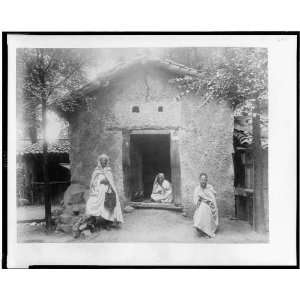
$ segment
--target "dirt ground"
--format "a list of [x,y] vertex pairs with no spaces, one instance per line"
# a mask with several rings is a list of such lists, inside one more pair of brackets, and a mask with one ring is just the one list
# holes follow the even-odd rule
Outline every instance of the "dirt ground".
[[[37,219],[43,219],[45,215],[45,209],[44,205],[31,205],[29,206],[22,206],[17,208],[17,217],[18,221],[30,220]],[[52,211],[60,206],[52,205]]]
[[125,222],[119,229],[103,230],[94,233],[89,237],[82,237],[75,239],[70,235],[62,233],[46,233],[43,225],[30,225],[30,223],[18,223],[18,241],[28,243],[43,242],[54,243],[67,242],[75,243],[90,242],[159,242],[208,243],[259,243],[268,241],[268,236],[255,233],[247,222],[238,220],[231,220],[228,218],[221,218],[219,229],[216,234],[216,238],[208,239],[199,235],[197,231],[192,227],[193,223],[192,219],[185,217],[180,213],[166,210],[150,209],[136,209],[132,212],[124,215]]

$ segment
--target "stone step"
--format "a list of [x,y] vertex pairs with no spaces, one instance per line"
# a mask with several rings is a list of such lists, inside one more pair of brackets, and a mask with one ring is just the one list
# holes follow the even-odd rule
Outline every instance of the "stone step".
[[144,202],[134,202],[132,201],[127,204],[135,208],[144,209],[161,209],[177,211],[182,212],[183,210],[183,206],[181,205],[175,205],[172,203],[162,203]]

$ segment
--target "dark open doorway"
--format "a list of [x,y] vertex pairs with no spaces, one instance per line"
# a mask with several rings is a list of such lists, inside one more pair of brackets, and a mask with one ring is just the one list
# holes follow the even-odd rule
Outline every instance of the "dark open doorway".
[[131,188],[132,194],[139,191],[144,191],[144,198],[150,198],[151,193],[154,180],[156,175],[160,172],[164,173],[167,180],[171,182],[170,144],[170,134],[132,134],[130,137],[130,161],[131,171],[130,169],[131,177]]

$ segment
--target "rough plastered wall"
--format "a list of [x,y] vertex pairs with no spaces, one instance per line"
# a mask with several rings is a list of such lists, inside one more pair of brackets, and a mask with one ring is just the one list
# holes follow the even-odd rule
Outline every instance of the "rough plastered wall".
[[203,172],[207,173],[209,178],[209,183],[212,184],[217,192],[217,200],[220,216],[234,215],[234,189],[233,191],[234,178],[232,157],[233,149],[233,116],[231,108],[225,103],[217,103],[212,101],[202,106],[204,99],[198,99],[194,97],[189,97],[182,100],[182,128],[180,131],[181,172],[182,184],[182,192],[183,202],[190,215],[194,207],[191,202],[194,188],[198,183],[199,174]]
[[[178,92],[167,82],[171,75],[165,72],[154,69],[147,69],[147,71],[137,70],[118,81],[110,91],[98,96],[109,103],[114,116],[111,120],[111,122],[106,124],[108,129],[108,126],[131,129],[158,128],[180,126],[180,113],[181,103],[175,99]],[[140,113],[132,113],[132,106],[139,106]],[[158,106],[163,106],[163,112],[158,112]]]
[[71,129],[71,151],[70,156],[72,181],[79,181],[84,184],[89,185],[92,173],[97,164],[96,159],[100,154],[105,153],[109,154],[111,161],[112,170],[119,190],[119,194],[122,195],[123,191],[123,186],[120,182],[120,177],[122,181],[122,154],[120,150],[122,147],[122,133],[119,131],[114,132],[105,130],[105,119],[95,111],[91,112],[81,112],[76,119],[76,122],[72,122]]
[[[178,90],[169,84],[167,80],[177,75],[156,69],[147,68],[147,70],[135,69],[121,78],[117,78],[106,87],[99,90],[95,96],[95,100],[90,103],[88,111],[81,111],[70,124],[72,149],[70,154],[72,179],[88,184],[93,170],[96,165],[96,159],[99,154],[106,153],[110,156],[113,173],[120,197],[124,201],[124,195],[122,161],[122,145],[123,139],[122,130],[139,129],[158,129],[179,127],[179,143],[182,187],[182,200],[190,215],[193,211],[192,198],[193,190],[198,183],[199,172],[208,172],[209,180],[214,186],[218,193],[218,202],[221,215],[230,214],[234,208],[233,183],[232,150],[233,119],[231,109],[224,104],[209,103],[202,108],[198,98],[184,97],[181,101],[177,101]],[[139,106],[140,113],[132,113],[132,106]],[[163,112],[158,112],[158,106],[163,106]]]

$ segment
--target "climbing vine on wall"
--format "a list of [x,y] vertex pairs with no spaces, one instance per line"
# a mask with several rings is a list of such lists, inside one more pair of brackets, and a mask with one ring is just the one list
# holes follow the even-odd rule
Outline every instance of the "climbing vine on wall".
[[235,111],[235,115],[246,115],[253,112],[254,108],[254,102],[259,101],[263,110],[267,109],[267,68],[268,64],[267,59],[267,51],[263,48],[224,48],[222,52],[212,52],[210,59],[213,62],[200,67],[196,76],[186,76],[174,78],[170,80],[170,84],[175,84],[179,90],[178,99],[190,93],[199,94],[203,94],[207,102],[212,100],[217,101],[225,101],[229,103]]

